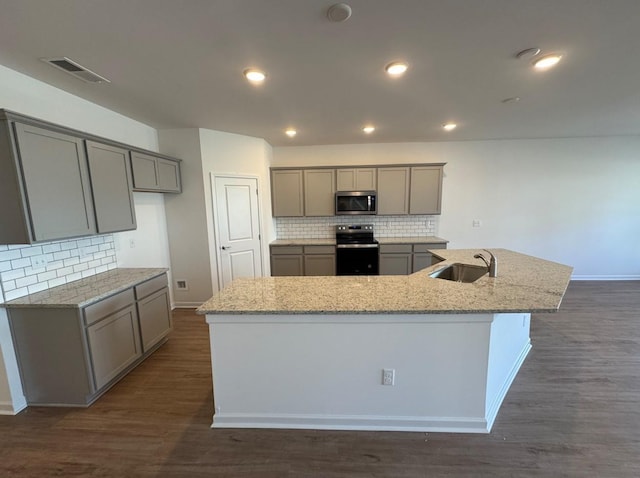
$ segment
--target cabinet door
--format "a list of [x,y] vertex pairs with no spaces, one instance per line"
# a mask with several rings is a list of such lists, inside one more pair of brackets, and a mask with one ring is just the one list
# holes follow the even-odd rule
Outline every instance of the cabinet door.
[[345,191],[376,190],[377,184],[377,172],[376,168],[341,168],[336,170],[336,175],[337,191]]
[[132,183],[129,159],[129,151],[127,150],[90,141],[86,141],[87,151],[96,218],[97,233],[106,233],[136,229],[136,221],[132,190]]
[[378,215],[399,215],[408,214],[409,210],[409,187],[410,169],[407,167],[394,167],[392,168],[378,168],[378,183],[377,188],[378,198]]
[[156,158],[152,156],[136,152],[131,152],[131,164],[133,179],[133,185],[135,189],[144,190],[157,190],[159,187],[159,182]]
[[336,258],[335,254],[305,254],[304,259],[304,270],[305,276],[335,276],[336,273],[335,268],[335,262]]
[[138,301],[138,311],[143,351],[145,353],[164,338],[171,331],[171,321],[168,288],[164,288],[143,299]]
[[411,273],[412,269],[412,254],[382,254],[381,252],[379,265],[380,271],[380,275],[407,275]]
[[304,206],[305,216],[335,216],[335,169],[321,169],[319,170],[304,170]]
[[96,388],[99,389],[115,378],[142,355],[137,315],[135,307],[132,305],[111,315],[87,328],[87,335]]
[[166,192],[181,192],[180,162],[173,161],[162,158],[157,158],[157,166],[158,186],[159,190]]
[[429,253],[413,253],[413,265],[412,272],[416,272],[431,266],[432,264],[432,255]]
[[38,241],[52,240],[92,234],[96,233],[95,219],[93,210],[87,163],[83,141],[75,137],[24,124],[14,123],[15,130],[22,169],[31,225],[33,240]]
[[441,214],[441,198],[443,170],[442,166],[426,166],[424,167],[411,167],[411,176],[410,201],[409,214]]
[[271,276],[300,276],[304,275],[303,255],[271,255]]
[[273,217],[291,216],[304,216],[303,197],[303,175],[302,170],[278,170],[271,172],[271,187]]

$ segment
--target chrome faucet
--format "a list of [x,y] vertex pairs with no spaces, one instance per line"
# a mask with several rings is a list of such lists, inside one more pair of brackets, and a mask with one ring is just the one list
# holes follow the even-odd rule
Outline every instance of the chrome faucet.
[[489,277],[497,277],[497,259],[493,253],[486,249],[482,249],[489,254],[490,258],[489,262],[482,254],[478,254],[474,255],[474,258],[478,258],[483,260],[487,267],[489,272]]

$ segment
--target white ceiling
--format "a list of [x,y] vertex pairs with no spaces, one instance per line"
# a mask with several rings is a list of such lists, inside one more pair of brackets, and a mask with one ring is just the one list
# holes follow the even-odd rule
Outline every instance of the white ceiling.
[[[467,140],[640,134],[640,0],[349,0],[354,15],[344,23],[331,23],[325,16],[330,0],[0,0],[0,63],[4,65],[157,128],[199,127],[265,138],[273,146],[381,142]],[[108,84],[86,84],[42,62],[38,58],[67,56],[113,81]],[[545,73],[533,71],[529,61],[514,59],[515,52],[537,46],[544,52],[562,52],[565,56],[559,66]],[[249,85],[241,74],[246,67],[260,67],[268,72],[267,82],[259,88]],[[411,66],[404,78],[390,79],[383,73],[383,66],[393,60],[406,60]],[[451,119],[460,124],[456,131],[446,134],[440,126]],[[369,121],[378,127],[374,135],[364,136],[360,128]],[[291,140],[282,133],[287,126],[295,126],[300,134]],[[504,104],[501,99],[520,96],[520,102]]]

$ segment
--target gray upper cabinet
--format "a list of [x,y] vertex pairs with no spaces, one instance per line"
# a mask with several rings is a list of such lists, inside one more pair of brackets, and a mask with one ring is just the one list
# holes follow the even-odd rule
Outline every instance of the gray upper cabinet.
[[409,209],[409,214],[417,214],[432,215],[441,213],[441,199],[442,189],[443,167],[438,165],[433,166],[420,166],[411,168],[411,175]]
[[105,233],[130,230],[136,229],[135,211],[132,192],[132,183],[128,150],[90,141],[86,142],[97,227],[97,233]]
[[304,216],[333,216],[335,213],[335,169],[318,169],[316,170],[304,170]]
[[388,167],[386,168],[378,168],[378,186],[377,190],[378,198],[378,215],[401,215],[409,213],[409,191],[410,167]]
[[[26,244],[135,229],[135,211],[131,193],[133,182],[131,170],[129,146],[26,116],[0,109],[0,244]],[[155,187],[141,190],[164,192],[180,192],[180,161],[160,156],[153,158],[151,165]]]
[[138,191],[160,192],[181,193],[181,185],[180,166],[178,161],[171,160],[135,151],[131,151],[131,166],[133,177],[133,190]]
[[303,177],[303,170],[295,169],[297,170],[275,170],[271,172],[271,183],[272,211],[274,217],[291,216],[304,216]]
[[338,191],[353,191],[376,190],[377,186],[377,169],[372,167],[370,168],[340,168],[336,170],[336,180],[337,184],[336,189]]
[[96,233],[96,229],[86,157],[82,139],[26,124],[14,123],[16,144],[22,172],[23,184],[31,231],[30,242],[45,241],[86,235]]

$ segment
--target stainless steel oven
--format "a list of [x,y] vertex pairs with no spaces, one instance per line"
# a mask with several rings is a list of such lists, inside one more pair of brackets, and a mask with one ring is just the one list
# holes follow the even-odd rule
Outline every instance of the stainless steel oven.
[[368,224],[364,225],[340,225],[336,226],[336,275],[379,275],[379,243],[374,239],[373,232],[373,225]]

